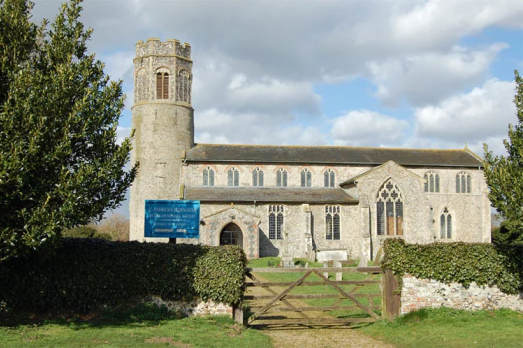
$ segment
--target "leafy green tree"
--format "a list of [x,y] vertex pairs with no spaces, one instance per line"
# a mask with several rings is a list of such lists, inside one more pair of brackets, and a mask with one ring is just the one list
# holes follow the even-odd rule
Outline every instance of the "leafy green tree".
[[484,165],[485,167],[485,177],[490,190],[489,197],[493,205],[506,220],[505,228],[503,230],[503,236],[502,240],[508,243],[523,243],[523,79],[516,69],[515,73],[516,91],[514,101],[517,110],[516,113],[518,120],[518,125],[509,125],[508,138],[504,140],[504,144],[507,151],[507,156],[494,156],[488,149],[487,145],[484,143],[485,155]]
[[0,0],[0,261],[23,254],[29,250],[39,250],[59,240],[60,231],[100,219],[107,210],[118,207],[136,174],[136,166],[125,172],[124,166],[128,161],[131,148],[130,138],[125,139],[121,144],[117,143],[117,126],[124,104],[121,82],[112,82],[103,70],[104,64],[87,52],[86,44],[91,34],[91,29],[85,30],[79,19],[81,11],[81,0],[72,0],[63,6],[49,29],[45,20],[40,26],[30,21],[33,4],[27,0]]

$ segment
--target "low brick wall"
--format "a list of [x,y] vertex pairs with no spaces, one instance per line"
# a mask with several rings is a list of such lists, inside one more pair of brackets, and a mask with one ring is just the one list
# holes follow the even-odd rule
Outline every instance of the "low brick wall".
[[233,318],[233,307],[222,303],[216,303],[210,300],[208,301],[203,301],[199,299],[191,302],[177,301],[166,301],[157,296],[153,296],[145,300],[149,302],[157,304],[159,306],[165,305],[169,310],[182,313],[188,316],[222,315],[226,315]]
[[423,308],[430,307],[434,308],[443,306],[456,309],[471,310],[479,310],[484,309],[493,310],[502,308],[506,308],[518,311],[523,311],[523,293],[516,295],[509,295],[502,292],[495,286],[491,287],[487,286],[479,286],[473,282],[468,289],[457,283],[452,283],[449,285],[433,280],[421,279],[407,275],[403,277],[403,286],[401,296],[401,314],[403,314]]

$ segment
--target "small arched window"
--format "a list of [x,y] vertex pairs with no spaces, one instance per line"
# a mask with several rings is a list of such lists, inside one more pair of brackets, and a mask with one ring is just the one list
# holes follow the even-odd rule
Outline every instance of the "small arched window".
[[277,170],[276,186],[279,187],[287,187],[287,172],[285,169],[281,168]]
[[281,205],[269,205],[269,239],[283,239],[284,222],[285,206]]
[[332,169],[328,168],[324,173],[324,187],[334,187],[335,185],[335,173]]
[[157,99],[168,99],[169,97],[169,74],[167,73],[158,72],[156,76],[156,83]]
[[471,193],[471,176],[469,173],[465,172],[459,172],[456,176],[456,193]]
[[301,187],[311,187],[311,171],[306,168],[301,171]]
[[452,217],[448,209],[445,207],[440,217],[440,238],[443,239],[451,239],[452,237]]
[[256,167],[252,172],[252,185],[255,186],[264,186],[264,174],[262,170],[258,167]]
[[203,174],[203,186],[214,186],[214,170],[210,167],[208,167],[204,169]]
[[232,167],[228,170],[228,186],[239,186],[239,172],[236,168]]
[[424,175],[425,180],[425,184],[424,189],[425,187],[425,192],[429,192],[434,193],[434,192],[439,193],[440,191],[440,179],[439,174],[438,174],[434,172],[429,172]]
[[340,240],[340,206],[325,206],[325,212],[326,240]]

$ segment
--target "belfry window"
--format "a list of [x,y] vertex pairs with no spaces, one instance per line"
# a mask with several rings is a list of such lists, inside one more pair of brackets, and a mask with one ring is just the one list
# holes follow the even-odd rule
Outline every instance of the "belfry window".
[[228,170],[228,186],[239,186],[239,171],[235,168],[233,167]]
[[425,182],[424,189],[425,192],[437,193],[440,192],[440,181],[439,174],[438,174],[434,172],[429,172],[424,175]]
[[210,167],[208,167],[204,169],[203,174],[203,186],[214,186],[214,170]]
[[452,217],[447,208],[445,207],[440,217],[440,238],[443,239],[451,239],[452,237]]
[[459,172],[456,176],[456,193],[471,193],[471,176],[469,173],[465,172]]
[[301,171],[301,187],[311,187],[311,171],[306,168]]
[[377,211],[377,235],[399,236],[404,234],[403,227],[403,207],[402,196],[397,186],[389,179],[381,188],[378,192],[376,205]]
[[281,205],[269,205],[269,239],[283,239],[284,222],[285,206]]
[[285,169],[281,168],[277,170],[276,185],[278,187],[287,187],[287,172]]
[[331,169],[327,169],[324,173],[324,187],[334,187],[335,185],[335,172]]
[[156,93],[157,99],[168,99],[169,97],[169,74],[160,72],[156,74]]
[[340,240],[340,206],[325,206],[325,212],[326,240]]
[[252,171],[252,185],[255,186],[264,186],[264,174],[262,170],[258,167]]

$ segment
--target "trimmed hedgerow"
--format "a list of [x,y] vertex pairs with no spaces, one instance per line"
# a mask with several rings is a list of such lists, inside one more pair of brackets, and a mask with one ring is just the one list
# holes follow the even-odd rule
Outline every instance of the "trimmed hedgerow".
[[247,261],[243,250],[236,246],[213,247],[200,245],[126,242],[115,242],[93,239],[68,239],[63,239],[63,244],[51,254],[44,255],[35,253],[26,257],[0,263],[0,302],[4,302],[11,308],[37,310],[60,309],[85,309],[94,308],[104,305],[116,305],[153,295],[161,296],[165,300],[189,300],[199,298],[234,304],[240,303],[245,285],[244,269]]
[[405,274],[409,274],[418,278],[433,279],[448,284],[452,282],[456,282],[468,287],[473,281],[480,285],[497,285],[500,290],[509,294],[516,294],[523,290],[523,248],[512,246],[496,246],[484,243],[436,243],[423,245],[415,244],[407,244],[403,239],[389,239],[384,241],[384,257],[381,263],[382,268],[391,270],[397,276],[401,286],[401,277]]

